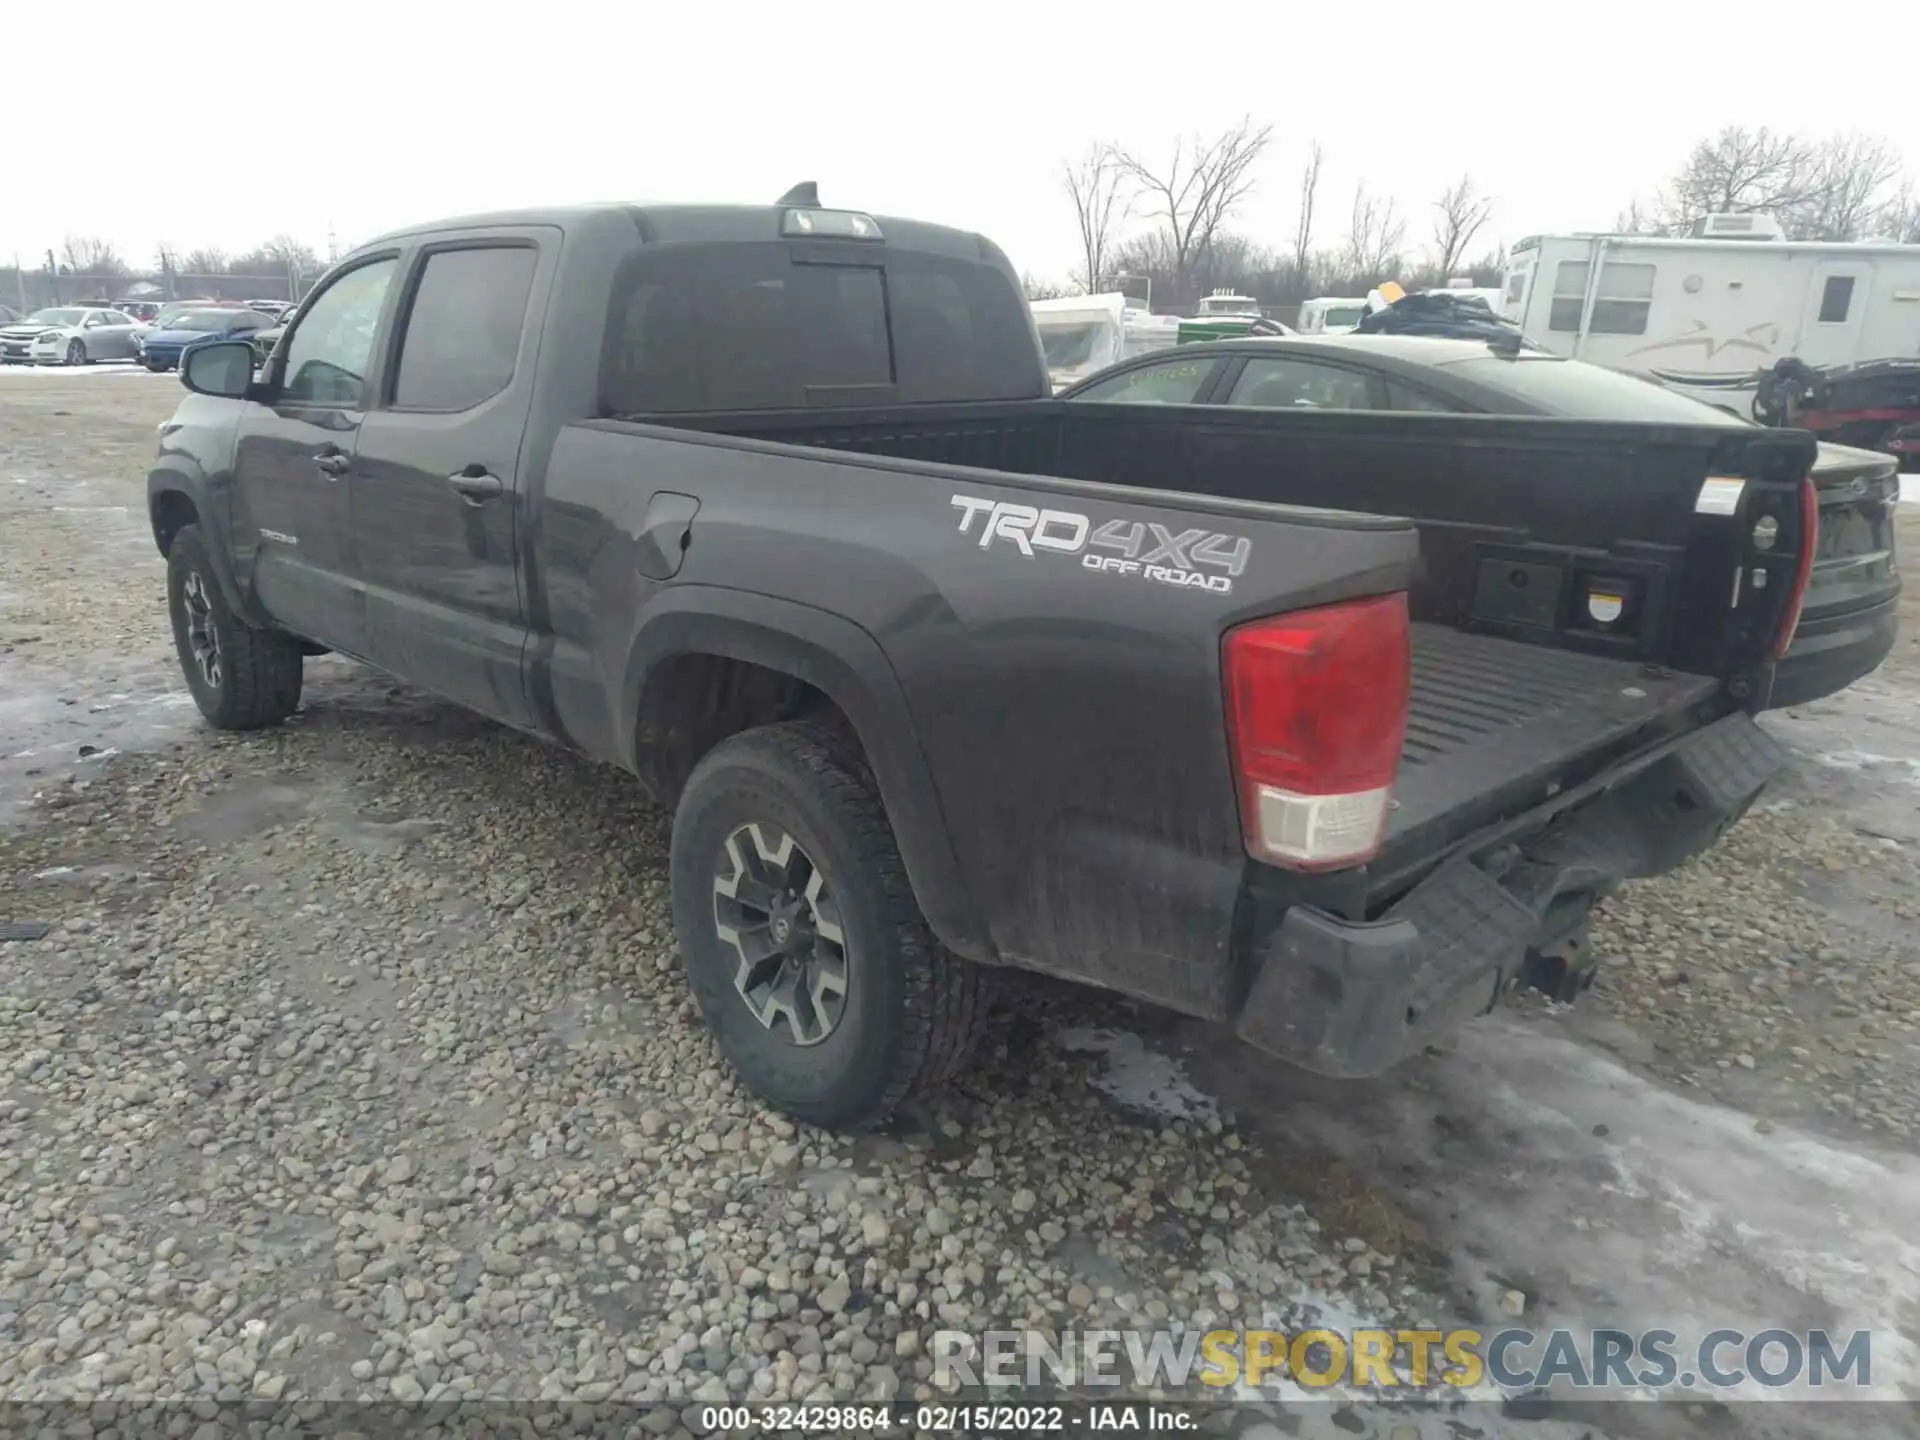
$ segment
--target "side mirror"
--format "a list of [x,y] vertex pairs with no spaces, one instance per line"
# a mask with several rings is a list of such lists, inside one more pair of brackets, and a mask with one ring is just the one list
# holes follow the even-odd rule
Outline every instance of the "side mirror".
[[198,345],[186,351],[180,369],[182,384],[192,392],[222,398],[245,399],[251,387],[255,360],[252,346],[244,341],[221,341]]

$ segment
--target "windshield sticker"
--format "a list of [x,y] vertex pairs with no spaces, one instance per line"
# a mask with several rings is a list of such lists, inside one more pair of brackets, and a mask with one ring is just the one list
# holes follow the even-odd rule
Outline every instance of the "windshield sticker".
[[985,549],[1001,544],[1028,558],[1044,554],[1077,556],[1082,569],[1226,595],[1250,561],[1251,544],[1248,538],[1193,527],[1176,533],[1160,523],[1113,518],[1099,523],[1086,514],[957,494],[950,501],[959,512],[958,531]]

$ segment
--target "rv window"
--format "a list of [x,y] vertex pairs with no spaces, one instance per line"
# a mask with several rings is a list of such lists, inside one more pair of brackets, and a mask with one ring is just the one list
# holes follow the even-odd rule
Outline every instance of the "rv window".
[[1506,288],[1505,301],[1509,304],[1514,304],[1519,302],[1524,292],[1527,276],[1525,270],[1516,270],[1509,276]]
[[1552,305],[1549,320],[1549,329],[1555,331],[1578,332],[1589,268],[1585,261],[1561,261],[1556,268]]
[[1061,369],[1085,364],[1093,358],[1096,344],[1103,338],[1108,327],[1099,321],[1080,322],[1064,325],[1042,321],[1038,326],[1046,361],[1050,369]]
[[[1597,334],[1642,334],[1646,332],[1656,269],[1653,264],[1610,262],[1603,264],[1588,331]],[[1573,333],[1579,331],[1588,271],[1587,261],[1565,261],[1558,264],[1548,329]]]
[[1818,318],[1818,323],[1844,323],[1848,315],[1854,284],[1854,276],[1830,276],[1825,281]]

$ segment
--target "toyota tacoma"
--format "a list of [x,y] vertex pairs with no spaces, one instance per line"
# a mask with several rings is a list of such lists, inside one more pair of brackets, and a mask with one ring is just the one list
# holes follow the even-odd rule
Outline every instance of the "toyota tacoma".
[[1753,721],[1793,632],[1818,541],[1811,437],[1798,431],[1474,415],[1269,411],[1055,401],[1015,271],[979,234],[822,206],[806,186],[770,206],[593,206],[494,214],[405,229],[355,250],[302,303],[263,369],[244,340],[194,348],[148,484],[178,653],[195,702],[216,728],[263,727],[297,708],[305,656],[332,650],[633,774],[672,814],[673,919],[691,988],[729,1063],[769,1103],[817,1124],[857,1127],[958,1069],[986,1023],[982,976],[1007,966],[1072,978],[1226,1024],[1257,1048],[1328,1075],[1375,1075],[1526,982],[1569,996],[1592,974],[1587,915],[1622,880],[1664,872],[1715,841],[1778,768],[1778,749]]

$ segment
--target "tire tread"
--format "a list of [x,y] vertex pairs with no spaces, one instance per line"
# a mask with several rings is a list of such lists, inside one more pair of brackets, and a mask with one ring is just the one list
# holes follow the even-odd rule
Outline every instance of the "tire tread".
[[856,862],[878,883],[888,931],[887,948],[902,977],[903,999],[900,1031],[878,1092],[856,1107],[804,1117],[837,1128],[865,1128],[880,1122],[909,1098],[939,1086],[961,1072],[974,1054],[986,1021],[985,976],[980,968],[948,952],[934,936],[918,904],[870,770],[851,735],[843,727],[815,720],[792,720],[732,736],[696,768],[695,777],[721,749],[757,748],[771,765],[812,786],[844,822]]
[[[227,672],[227,683],[215,712],[202,711],[217,729],[252,730],[277,724],[292,714],[299,704],[303,679],[303,658],[298,639],[282,632],[254,628],[227,610],[214,576],[204,532],[197,523],[185,525],[174,535],[168,551],[169,566],[198,570],[208,582],[221,631],[222,658]],[[177,581],[170,575],[169,596],[171,605]],[[181,654],[183,669],[190,665],[187,655]]]

